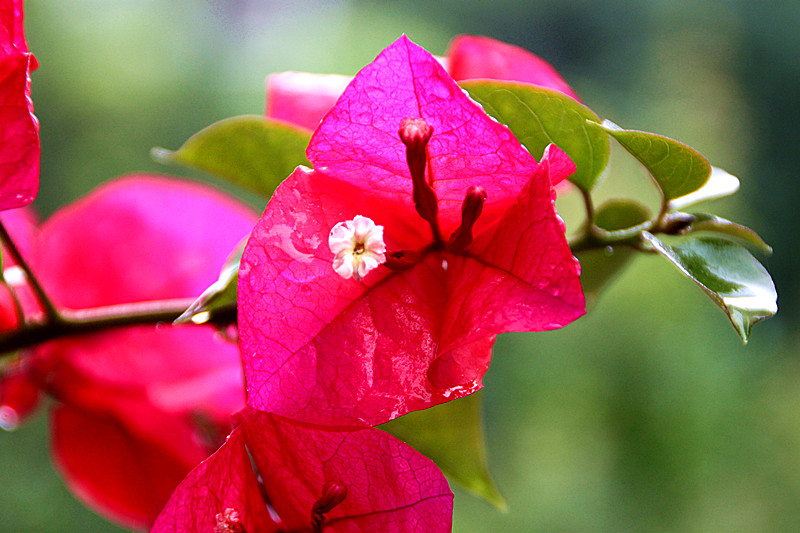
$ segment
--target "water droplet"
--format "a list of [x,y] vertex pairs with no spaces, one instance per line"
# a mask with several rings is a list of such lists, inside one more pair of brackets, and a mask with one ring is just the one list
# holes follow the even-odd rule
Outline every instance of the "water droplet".
[[191,319],[192,323],[200,325],[208,322],[211,317],[211,313],[207,311],[204,311],[194,314]]
[[448,267],[448,263],[446,259],[443,259],[442,262],[442,269],[445,271],[447,271]]
[[605,256],[612,256],[614,253],[613,247],[611,246],[606,246],[603,251]]
[[309,286],[304,284],[304,285],[301,286],[301,292],[303,292],[305,294],[309,294],[312,292],[312,288]]
[[26,276],[24,271],[18,266],[12,266],[3,270],[3,277],[9,285],[13,286],[17,286],[22,285],[26,282]]

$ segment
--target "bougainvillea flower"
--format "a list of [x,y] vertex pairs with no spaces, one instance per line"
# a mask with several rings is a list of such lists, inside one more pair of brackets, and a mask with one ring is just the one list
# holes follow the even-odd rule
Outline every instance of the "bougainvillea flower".
[[[70,488],[90,507],[130,527],[149,527],[173,490],[185,475],[219,445],[231,428],[230,416],[244,405],[243,374],[236,344],[222,339],[210,326],[161,327],[133,326],[46,343],[28,357],[31,378],[58,401],[52,412],[52,449],[57,464]],[[31,248],[30,264],[58,308],[80,309],[164,299],[195,297],[216,280],[226,257],[257,220],[248,208],[203,185],[155,176],[138,176],[116,180],[54,214],[42,227]]]
[[[518,81],[555,89],[577,99],[577,95],[550,64],[524,49],[486,37],[474,36],[458,36],[451,42],[447,56],[439,59],[453,78],[458,81],[483,78],[510,81]],[[282,120],[314,131],[326,113],[335,103],[351,79],[345,76],[303,73],[299,72],[284,72],[268,75],[267,80],[266,117]]]
[[26,205],[34,199],[38,190],[39,172],[39,123],[33,112],[33,105],[30,94],[30,72],[38,66],[36,59],[28,50],[23,31],[23,0],[3,0],[0,4],[0,122],[3,126],[0,130],[0,209],[7,209]]
[[335,533],[372,531],[389,532],[451,532],[453,496],[444,477],[432,462],[399,440],[379,430],[370,428],[356,431],[333,431],[311,428],[284,418],[248,409],[242,413],[242,422],[218,451],[192,471],[174,493],[153,527],[153,533],[205,531],[275,533],[280,532]]
[[[563,223],[555,213],[553,185],[568,176],[575,168],[565,153],[550,145],[539,165],[504,126],[488,117],[457,85],[430,54],[402,36],[356,76],[314,135],[306,153],[316,169],[298,168],[274,193],[245,250],[239,277],[240,346],[244,357],[250,406],[316,424],[350,426],[371,425],[476,391],[489,362],[494,335],[509,331],[536,331],[559,328],[585,313],[578,266],[565,240]],[[342,277],[334,268],[335,254],[329,245],[330,230],[361,215],[382,228],[386,261],[360,279]]]

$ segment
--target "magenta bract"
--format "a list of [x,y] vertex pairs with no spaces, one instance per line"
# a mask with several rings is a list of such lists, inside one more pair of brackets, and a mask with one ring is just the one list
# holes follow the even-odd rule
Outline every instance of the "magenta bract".
[[30,72],[38,66],[36,59],[28,50],[23,31],[23,0],[1,0],[0,5],[0,125],[0,209],[7,209],[26,205],[34,199],[38,190],[39,172],[39,154],[40,150],[38,133],[39,123],[33,112],[33,105],[30,94]]
[[[250,406],[312,423],[346,426],[376,425],[412,410],[423,408],[477,391],[490,358],[493,336],[506,331],[536,331],[561,327],[585,312],[579,278],[579,266],[567,246],[563,224],[555,212],[553,186],[575,170],[567,155],[551,146],[539,165],[506,128],[490,118],[463,92],[431,55],[403,36],[356,76],[314,135],[307,152],[316,170],[298,168],[276,191],[245,249],[239,280],[240,343],[245,361]],[[471,187],[478,186],[486,192],[485,204],[472,228],[473,240],[464,250],[454,251],[432,233],[432,227],[415,209],[412,178],[397,127],[407,118],[420,118],[434,129],[427,146],[427,178],[433,191],[441,237],[447,240],[461,224],[462,204]],[[364,215],[383,227],[387,257],[400,253],[412,260],[400,270],[381,265],[360,281],[342,278],[334,271],[327,236],[336,224],[358,216]]]
[[288,71],[269,75],[267,79],[267,93],[266,116],[270,118],[284,121],[313,131],[318,125],[322,117],[333,105],[351,80],[349,77],[331,74],[327,75]]
[[447,56],[449,61],[448,69],[452,77],[458,81],[472,79],[490,79],[522,82],[549,88],[555,89],[577,100],[577,95],[556,70],[547,62],[524,49],[486,37],[462,35],[451,41]]
[[[453,496],[442,474],[432,462],[402,442],[379,430],[370,428],[356,431],[330,431],[311,428],[280,417],[247,409],[241,414],[242,423],[215,454],[192,471],[174,493],[153,527],[153,532],[235,531],[262,532],[293,531],[322,531],[336,533],[368,531],[442,533],[451,531]],[[261,477],[262,489],[251,465],[250,455]]]
[[[481,78],[523,82],[558,90],[573,98],[578,99],[574,91],[550,64],[537,56],[521,48],[486,37],[463,35],[455,38],[451,43],[446,57],[438,59],[454,79],[458,81]],[[267,77],[266,117],[282,120],[314,131],[326,113],[335,103],[350,80],[347,76],[290,72],[273,73]]]
[[[43,344],[26,358],[31,379],[58,401],[52,413],[52,445],[54,457],[70,488],[93,509],[129,527],[149,527],[175,487],[188,472],[216,448],[231,428],[231,415],[244,405],[242,370],[237,345],[220,338],[211,327],[132,326]],[[85,308],[173,298],[194,298],[215,281],[228,254],[251,229],[256,217],[247,207],[203,185],[157,176],[133,176],[110,182],[82,199],[58,211],[42,225],[32,244],[29,262],[57,307]]]

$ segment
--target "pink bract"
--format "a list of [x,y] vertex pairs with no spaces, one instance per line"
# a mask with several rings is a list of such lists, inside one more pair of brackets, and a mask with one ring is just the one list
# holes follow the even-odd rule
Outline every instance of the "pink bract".
[[[558,328],[584,314],[578,262],[572,257],[564,235],[564,225],[555,212],[553,186],[575,169],[566,155],[551,145],[539,165],[506,128],[487,116],[456,84],[431,55],[402,36],[356,76],[314,135],[307,152],[316,170],[300,167],[277,189],[245,250],[239,280],[239,324],[250,406],[295,419],[332,426],[376,425],[412,410],[424,408],[477,391],[490,358],[494,335],[509,331],[536,331]],[[481,186],[489,196],[474,227],[475,238],[465,252],[455,253],[432,243],[431,228],[414,209],[412,181],[397,126],[407,117],[423,118],[434,130],[427,147],[429,178],[438,200],[438,222],[446,239],[459,226],[464,195],[471,186]],[[383,226],[387,255],[404,250],[418,259],[402,271],[379,266],[360,282],[342,279],[332,268],[333,255],[328,248],[328,233],[334,225],[360,214]]]
[[[289,531],[323,531],[333,533],[357,533],[365,531],[443,533],[451,530],[453,496],[442,474],[432,462],[402,442],[379,430],[331,431],[311,428],[280,417],[247,409],[242,416],[242,425],[233,432],[221,449],[191,472],[173,495],[153,527],[154,532],[228,531],[268,532]],[[262,491],[252,467],[248,452],[261,475],[263,491],[271,509],[261,497]],[[315,519],[320,529],[312,529]]]
[[351,77],[329,74],[327,75],[288,71],[269,75],[267,79],[267,94],[266,117],[281,120],[312,130],[316,129],[322,117],[334,104],[350,81]]
[[[52,445],[54,457],[68,485],[91,508],[129,527],[149,527],[181,479],[218,446],[231,427],[231,415],[244,405],[242,371],[237,345],[222,339],[210,326],[164,327],[134,326],[51,342],[36,349],[29,358],[31,378],[58,401],[52,412]],[[155,176],[135,176],[115,180],[56,213],[42,225],[32,247],[30,263],[58,308],[86,308],[162,299],[195,297],[216,280],[227,255],[251,229],[256,217],[247,207],[203,185]]]
[[[574,91],[550,64],[524,49],[485,37],[467,35],[456,37],[451,43],[446,57],[438,58],[452,77],[458,81],[481,78],[524,82],[558,90],[573,98],[578,99]],[[267,96],[266,117],[291,123],[314,131],[327,111],[334,105],[351,78],[345,76],[294,72],[284,72],[268,75],[267,80]]]
[[28,50],[23,31],[23,0],[1,0],[0,5],[0,123],[4,126],[0,130],[0,209],[8,209],[26,205],[34,199],[38,190],[39,172],[39,123],[33,112],[33,104],[30,94],[30,72],[38,66],[36,59]]
[[486,37],[464,35],[456,38],[451,42],[447,56],[449,60],[449,71],[452,77],[458,81],[470,79],[489,79],[524,82],[557,90],[577,100],[577,95],[556,70],[547,62],[524,49]]

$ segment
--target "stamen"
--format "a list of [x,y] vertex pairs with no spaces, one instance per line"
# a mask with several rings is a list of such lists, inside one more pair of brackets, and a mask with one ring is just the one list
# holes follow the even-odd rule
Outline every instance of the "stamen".
[[399,135],[406,148],[407,161],[412,179],[413,187],[413,198],[417,212],[431,225],[435,242],[442,242],[441,233],[439,229],[437,218],[438,211],[437,198],[435,192],[425,178],[425,172],[427,161],[427,144],[433,134],[433,129],[423,118],[406,118],[401,121],[399,129]]
[[357,214],[352,220],[337,223],[331,230],[329,237],[329,248],[334,255],[333,268],[339,275],[346,279],[353,278],[359,281],[370,271],[386,262],[385,252],[386,248],[383,239],[383,226],[376,225],[370,218]]
[[485,190],[479,186],[473,186],[468,189],[462,205],[462,221],[460,225],[451,237],[448,247],[452,252],[457,253],[463,252],[471,243],[473,238],[472,229],[480,215],[487,196]]

